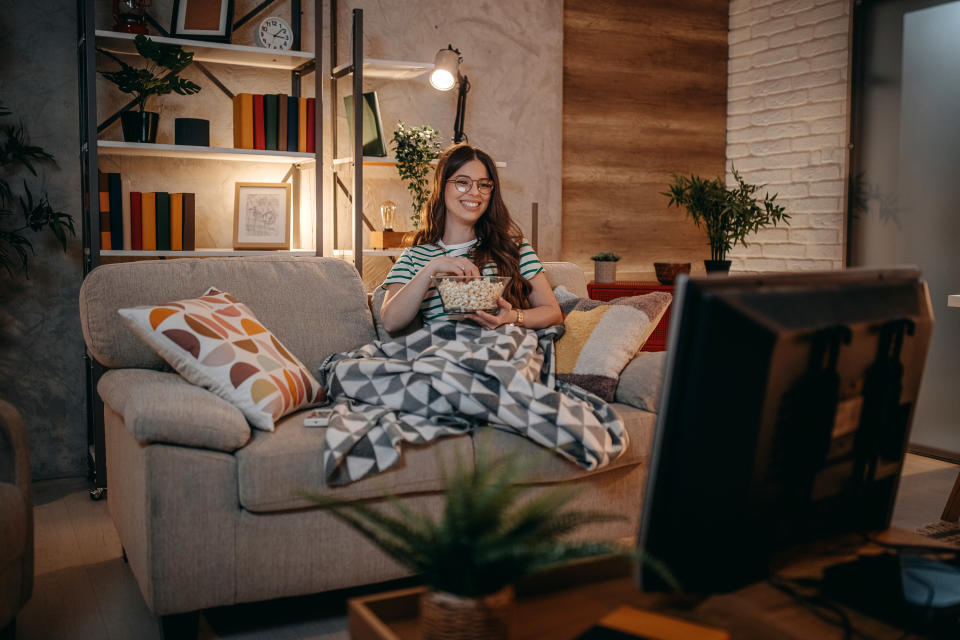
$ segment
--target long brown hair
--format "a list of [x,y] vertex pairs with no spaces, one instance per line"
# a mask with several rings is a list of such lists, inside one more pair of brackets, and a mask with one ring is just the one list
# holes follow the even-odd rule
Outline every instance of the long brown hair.
[[421,214],[421,225],[414,238],[413,245],[436,244],[442,239],[445,228],[446,213],[444,195],[447,182],[465,163],[475,159],[483,163],[494,186],[486,209],[474,225],[477,241],[468,257],[481,268],[491,262],[496,265],[498,275],[509,277],[509,281],[502,296],[515,307],[525,308],[529,306],[529,295],[533,287],[520,273],[519,246],[523,238],[522,231],[512,218],[501,196],[500,182],[496,166],[492,158],[483,151],[464,143],[452,146],[440,155],[434,174],[431,194]]

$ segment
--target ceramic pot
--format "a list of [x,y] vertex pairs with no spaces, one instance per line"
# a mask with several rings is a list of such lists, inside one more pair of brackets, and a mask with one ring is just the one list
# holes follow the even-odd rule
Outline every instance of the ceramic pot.
[[159,114],[155,112],[141,112],[131,109],[120,114],[124,141],[129,142],[154,143],[156,142]]
[[423,636],[425,640],[502,640],[508,637],[509,623],[514,601],[514,591],[511,585],[495,593],[477,598],[465,597],[438,591],[428,591],[423,594],[420,601]]
[[732,260],[704,260],[704,263],[707,274],[720,275],[728,275],[731,265]]
[[614,261],[594,261],[595,269],[594,281],[598,283],[611,283],[616,281],[616,269],[617,263]]

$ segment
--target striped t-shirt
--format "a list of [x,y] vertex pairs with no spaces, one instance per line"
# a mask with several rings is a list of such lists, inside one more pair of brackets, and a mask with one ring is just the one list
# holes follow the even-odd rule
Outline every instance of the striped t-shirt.
[[[411,280],[430,260],[438,256],[466,257],[476,241],[475,239],[465,243],[453,245],[445,245],[441,240],[436,244],[423,244],[405,249],[394,265],[381,286],[385,287],[392,284],[404,284]],[[525,239],[519,247],[520,272],[523,277],[529,280],[543,271],[543,267],[532,246]],[[435,286],[431,285],[420,307],[421,314],[424,322],[446,318],[440,297]],[[482,275],[498,275],[496,265],[491,262],[481,269]]]

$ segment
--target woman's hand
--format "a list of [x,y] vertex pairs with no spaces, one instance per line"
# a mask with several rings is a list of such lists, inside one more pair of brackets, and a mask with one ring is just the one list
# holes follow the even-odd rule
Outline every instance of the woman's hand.
[[481,311],[465,316],[476,322],[486,329],[495,329],[505,324],[513,322],[516,318],[516,313],[513,309],[511,304],[502,297],[498,298],[498,310],[496,314],[492,314]]
[[464,257],[460,257],[441,256],[431,259],[424,269],[429,271],[429,275],[433,276],[437,275],[472,276],[481,276],[480,272],[476,265],[468,259]]

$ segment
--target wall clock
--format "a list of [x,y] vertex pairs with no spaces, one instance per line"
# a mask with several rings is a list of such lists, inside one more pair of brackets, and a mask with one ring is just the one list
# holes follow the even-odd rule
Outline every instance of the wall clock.
[[277,50],[287,50],[291,49],[293,41],[293,34],[289,24],[283,18],[272,16],[263,20],[260,24],[256,32],[256,40],[258,45],[265,48]]

